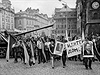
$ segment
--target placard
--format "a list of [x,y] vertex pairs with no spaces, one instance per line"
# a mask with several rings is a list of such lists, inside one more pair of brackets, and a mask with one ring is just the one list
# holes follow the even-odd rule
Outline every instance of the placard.
[[81,50],[82,47],[81,46],[83,45],[83,41],[81,39],[77,39],[79,40],[70,41],[66,43],[65,42],[67,52],[67,56],[70,57],[81,54],[82,51]]
[[86,40],[83,46],[83,57],[94,57],[93,46],[93,42],[92,41],[88,41],[88,43]]
[[53,55],[54,54],[61,56],[62,56],[62,55],[64,48],[64,43],[60,42],[57,41],[55,45],[54,51]]

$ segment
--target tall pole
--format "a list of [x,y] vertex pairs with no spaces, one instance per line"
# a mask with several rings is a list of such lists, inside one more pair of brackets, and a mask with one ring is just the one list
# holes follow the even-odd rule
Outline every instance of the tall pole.
[[82,8],[81,15],[82,13],[81,18],[81,23],[82,35],[82,39],[85,39],[85,32],[86,20],[86,0],[81,0],[82,6]]

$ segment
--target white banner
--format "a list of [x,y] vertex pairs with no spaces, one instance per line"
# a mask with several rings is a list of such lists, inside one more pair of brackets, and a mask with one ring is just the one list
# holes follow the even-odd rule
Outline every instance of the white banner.
[[81,46],[83,43],[84,42],[80,39],[72,41],[70,41],[66,43],[65,42],[67,52],[67,56],[70,57],[81,54]]
[[60,42],[57,41],[55,47],[53,55],[54,54],[61,56],[62,56],[62,55],[64,48],[64,43]]

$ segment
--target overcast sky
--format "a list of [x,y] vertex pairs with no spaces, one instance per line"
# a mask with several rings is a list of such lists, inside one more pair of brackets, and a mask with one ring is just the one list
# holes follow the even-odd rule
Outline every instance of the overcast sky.
[[[37,9],[37,7],[40,11],[40,13],[43,13],[49,15],[47,16],[52,16],[50,15],[54,14],[54,9],[57,8],[61,8],[62,6],[62,2],[59,2],[59,0],[10,0],[12,4],[12,7],[14,7],[16,13],[17,12],[20,10],[24,10],[23,11],[28,7],[31,7],[33,9]],[[62,0],[66,2],[69,7],[74,8],[75,8],[76,2],[76,0]]]

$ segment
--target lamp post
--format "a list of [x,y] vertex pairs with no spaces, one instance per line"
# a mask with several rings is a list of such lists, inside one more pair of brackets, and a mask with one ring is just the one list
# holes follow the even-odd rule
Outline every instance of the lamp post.
[[60,0],[58,1],[63,2],[62,5],[64,5],[65,8],[67,8],[67,2],[63,1],[64,0]]
[[64,1],[62,0],[58,0],[65,3],[66,4],[68,4]]

